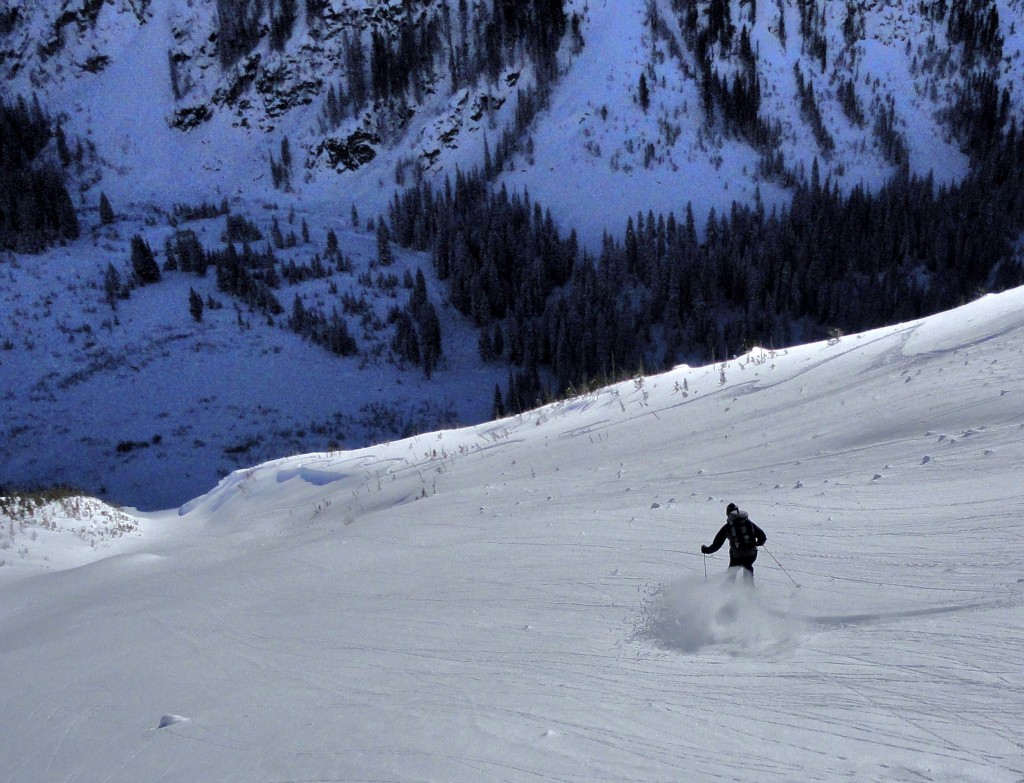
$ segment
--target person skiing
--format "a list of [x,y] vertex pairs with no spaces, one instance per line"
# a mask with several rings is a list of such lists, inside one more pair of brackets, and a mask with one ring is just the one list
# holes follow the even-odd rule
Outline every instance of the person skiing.
[[701,545],[702,554],[711,554],[719,550],[728,538],[730,545],[730,559],[729,568],[744,568],[753,578],[753,564],[757,557],[757,547],[766,544],[767,536],[749,517],[747,512],[740,510],[735,503],[729,503],[726,508],[727,520],[715,537],[711,545]]

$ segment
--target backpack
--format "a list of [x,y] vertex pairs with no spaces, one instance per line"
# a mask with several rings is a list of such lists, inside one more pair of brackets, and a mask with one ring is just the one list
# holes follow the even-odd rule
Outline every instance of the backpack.
[[737,510],[729,515],[727,523],[729,528],[728,535],[732,549],[740,551],[749,551],[756,550],[756,536],[753,524],[746,511]]

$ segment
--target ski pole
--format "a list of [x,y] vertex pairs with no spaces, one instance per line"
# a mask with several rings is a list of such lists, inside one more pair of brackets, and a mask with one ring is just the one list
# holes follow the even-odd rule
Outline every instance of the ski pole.
[[769,551],[765,545],[760,546],[764,551],[768,553],[770,557],[774,560],[781,570],[787,575],[797,588],[802,587],[782,565],[774,555]]
[[704,569],[704,573],[705,581],[707,580],[707,568],[706,561],[707,555],[703,554]]

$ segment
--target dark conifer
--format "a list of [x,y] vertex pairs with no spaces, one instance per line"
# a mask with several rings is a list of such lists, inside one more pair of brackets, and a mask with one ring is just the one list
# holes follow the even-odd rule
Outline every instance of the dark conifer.
[[492,406],[492,419],[497,419],[504,418],[506,414],[505,410],[505,406],[499,385],[495,384],[494,396]]
[[116,217],[110,202],[105,193],[101,193],[99,201],[99,215],[101,224],[106,225],[114,223],[116,219]]
[[63,132],[58,125],[55,131],[51,120],[43,110],[36,96],[30,104],[21,96],[10,103],[0,96],[0,249],[12,249],[24,252],[39,252],[52,242],[77,238],[79,234],[77,217],[67,189],[63,170],[50,162],[44,152],[52,137],[57,138],[58,152],[68,153],[66,142],[61,146]]
[[377,265],[384,267],[390,267],[394,262],[394,258],[390,243],[390,235],[385,221],[381,220],[378,224],[376,233],[377,249]]
[[120,275],[116,268],[112,264],[108,262],[104,277],[104,285],[105,299],[112,310],[116,311],[117,301],[122,298],[124,291]]
[[202,321],[204,308],[204,303],[202,298],[194,289],[190,288],[189,295],[189,310],[194,321],[198,323]]
[[149,244],[139,235],[134,235],[131,241],[131,248],[130,261],[135,278],[139,285],[146,285],[159,282],[161,278],[161,274]]

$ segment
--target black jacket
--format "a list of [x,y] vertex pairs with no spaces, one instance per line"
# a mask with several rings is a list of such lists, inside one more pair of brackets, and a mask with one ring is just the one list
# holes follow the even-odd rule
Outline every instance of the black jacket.
[[[756,553],[756,547],[764,545],[767,539],[766,534],[754,523],[750,520],[746,511],[737,510],[729,514],[729,518],[716,535],[714,540],[710,546],[702,547],[702,552],[708,555],[719,550],[728,538],[730,545],[730,554],[743,554],[752,552]],[[747,535],[742,534],[747,525],[752,530],[753,540]]]

